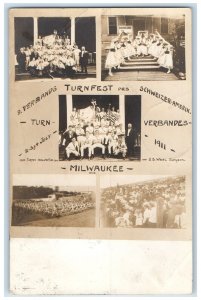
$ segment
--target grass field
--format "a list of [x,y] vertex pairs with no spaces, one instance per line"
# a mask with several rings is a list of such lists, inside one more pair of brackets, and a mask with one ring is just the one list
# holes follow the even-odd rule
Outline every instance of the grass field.
[[11,225],[18,226],[28,226],[49,227],[95,227],[95,209],[91,209],[72,215],[70,215],[61,217],[49,218],[45,217],[42,215],[32,216],[32,218],[29,218],[29,222],[26,218],[20,220],[20,222],[16,222]]

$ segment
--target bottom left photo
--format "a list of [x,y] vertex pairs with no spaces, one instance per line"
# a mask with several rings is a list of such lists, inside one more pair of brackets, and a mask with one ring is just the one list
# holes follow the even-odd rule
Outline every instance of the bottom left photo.
[[95,175],[67,175],[31,174],[13,175],[12,204],[12,226],[28,226],[51,227],[95,227],[95,216],[96,202],[95,195],[96,179]]

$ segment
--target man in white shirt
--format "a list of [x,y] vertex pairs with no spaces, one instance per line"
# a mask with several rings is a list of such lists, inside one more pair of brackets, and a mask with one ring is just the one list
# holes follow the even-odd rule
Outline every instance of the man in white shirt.
[[77,68],[77,70],[79,66],[80,56],[79,55],[81,51],[76,44],[74,47],[73,56],[74,54],[75,65]]
[[117,145],[118,137],[114,132],[112,132],[109,138],[108,143],[108,153],[110,157],[113,152],[114,154],[114,149],[115,149]]
[[150,212],[150,208],[149,204],[144,204],[144,208],[143,221],[143,227],[149,227]]
[[151,201],[150,204],[150,208],[151,206],[150,210],[149,223],[149,227],[152,228],[156,227],[157,221],[157,214],[156,203]]
[[88,132],[91,138],[93,136],[94,132],[94,127],[92,122],[91,124],[88,124],[90,125],[86,127],[86,132]]
[[75,132],[77,136],[77,140],[79,147],[80,147],[85,139],[85,133],[83,128],[82,128],[80,123],[78,123],[76,127]]
[[78,142],[77,142],[75,137],[73,138],[72,139],[72,140],[68,145],[66,148],[66,153],[68,161],[70,159],[70,155],[72,154],[76,156],[77,157],[79,157],[80,156],[79,151],[79,147]]
[[86,132],[86,136],[82,143],[80,150],[81,152],[81,159],[83,159],[84,155],[84,150],[87,149],[88,149],[88,156],[89,160],[91,158],[92,148],[92,138],[90,136],[89,132]]
[[125,159],[127,151],[127,147],[124,141],[124,135],[120,135],[122,136],[118,136],[118,139],[116,144],[114,148],[113,149],[114,155],[116,155],[116,156],[120,154],[122,154],[123,159]]
[[106,138],[107,128],[105,126],[101,125],[102,126],[98,129],[99,135],[99,136],[101,139],[101,143],[104,144],[105,136]]
[[100,110],[102,111],[99,113],[100,119],[100,120],[105,119],[103,118],[107,115],[106,114],[104,107]]
[[102,152],[102,157],[105,158],[105,147],[101,142],[102,139],[101,138],[99,135],[99,132],[97,131],[95,131],[94,136],[92,143],[92,154],[94,157],[94,151],[96,148],[100,148]]

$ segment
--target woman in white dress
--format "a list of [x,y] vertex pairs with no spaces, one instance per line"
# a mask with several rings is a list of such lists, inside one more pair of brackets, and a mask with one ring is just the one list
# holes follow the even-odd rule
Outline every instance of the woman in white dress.
[[136,37],[136,43],[137,53],[137,57],[141,55],[142,54],[142,50],[141,45],[142,47],[141,41],[141,37],[137,36],[139,37]]
[[166,68],[167,70],[167,74],[169,74],[173,68],[173,48],[170,44],[166,43],[165,43],[162,50],[163,50],[163,51],[160,56],[158,60],[158,62],[160,66]]
[[128,54],[128,60],[130,60],[133,55],[134,57],[136,53],[135,49],[130,40],[127,42],[127,47],[126,45]]
[[147,41],[147,37],[146,39],[145,35],[142,34],[141,41],[141,48],[140,46],[142,57],[149,55],[148,54]]
[[162,50],[164,40],[160,39],[159,39],[157,44],[156,45],[155,51],[154,54],[155,57],[158,58],[160,57],[160,54]]
[[116,43],[115,41],[115,56],[118,64],[117,65],[117,69],[119,69],[121,64],[124,63],[124,58],[122,54],[122,50],[121,49],[122,43],[117,41]]
[[110,70],[109,71],[109,73],[108,71],[109,76],[113,76],[112,69],[113,68],[117,67],[119,64],[116,57],[115,52],[116,52],[115,48],[114,43],[111,43],[108,54],[107,55],[105,64],[105,68]]
[[156,36],[155,35],[153,42],[152,40],[152,44],[149,49],[149,53],[154,57],[156,57],[157,53],[156,55],[157,51],[157,45],[159,38]]

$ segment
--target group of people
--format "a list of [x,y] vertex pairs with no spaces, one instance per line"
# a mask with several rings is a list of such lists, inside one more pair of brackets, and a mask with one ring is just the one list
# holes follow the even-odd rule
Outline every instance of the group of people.
[[172,178],[152,181],[108,188],[102,191],[102,205],[104,220],[104,227],[119,227],[154,228],[185,228],[185,220],[186,216],[185,209],[185,177],[178,177],[176,178]]
[[18,64],[19,72],[29,71],[32,76],[44,77],[65,76],[71,75],[79,72],[84,73],[88,72],[87,68],[89,57],[88,51],[86,51],[85,46],[82,46],[80,50],[78,46],[75,42],[72,46],[69,36],[59,36],[55,30],[53,35],[43,37],[39,36],[38,40],[34,44],[27,47],[22,47],[17,54],[16,59]]
[[106,111],[104,107],[103,108],[95,107],[92,103],[88,108],[81,110],[73,109],[70,119],[71,119],[71,123],[65,131],[60,134],[60,139],[59,144],[64,150],[67,158],[69,161],[72,157],[80,159],[86,157],[90,160],[96,155],[101,154],[103,158],[112,156],[118,158],[126,159],[126,156],[131,157],[134,153],[134,147],[139,143],[139,137],[136,131],[130,122],[128,125],[128,129],[125,131],[122,124],[120,122],[120,114],[119,109],[115,109],[115,107],[109,108]]
[[109,70],[109,75],[113,77],[112,69],[117,70],[121,68],[121,64],[125,63],[125,61],[129,61],[133,58],[140,57],[145,57],[150,56],[157,59],[158,64],[163,68],[167,69],[167,73],[170,73],[173,68],[173,46],[168,42],[156,31],[152,34],[138,32],[138,35],[132,40],[129,35],[124,35],[120,34],[117,38],[112,39],[106,59],[105,68]]
[[13,204],[13,208],[15,212],[15,217],[18,216],[26,214],[36,213],[41,214],[47,217],[60,217],[78,213],[95,207],[95,203],[92,199],[92,195],[90,194],[86,194],[88,195],[77,195],[72,197],[72,196],[67,197],[67,196],[62,197],[55,201],[42,201],[25,200],[15,201]]

